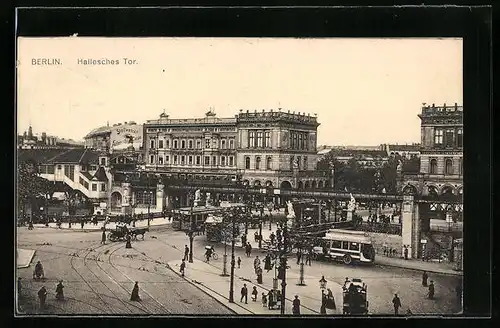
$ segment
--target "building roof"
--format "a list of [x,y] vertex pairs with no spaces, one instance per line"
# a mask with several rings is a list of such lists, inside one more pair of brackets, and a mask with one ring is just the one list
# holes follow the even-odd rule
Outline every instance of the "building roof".
[[104,126],[97,128],[88,133],[84,138],[86,139],[95,136],[103,134],[111,133],[111,127],[107,126]]
[[20,149],[18,152],[18,160],[20,161],[33,160],[40,164],[47,164],[72,163],[76,164],[83,163],[89,163],[98,160],[98,153],[88,149],[72,148],[64,148],[62,149]]
[[375,157],[383,157],[383,158],[387,157],[387,152],[379,150],[370,150],[348,149],[332,149],[332,152],[333,156],[338,157],[357,157],[359,156],[364,157],[368,156]]
[[92,178],[92,175],[89,173],[85,171],[81,172],[80,173],[84,176],[89,180],[93,179]]
[[389,146],[388,144],[389,150],[390,151],[419,151],[420,149],[420,144],[404,144],[398,145],[400,144],[390,144]]
[[92,178],[93,180],[102,181],[108,181],[108,179],[103,167],[101,165]]

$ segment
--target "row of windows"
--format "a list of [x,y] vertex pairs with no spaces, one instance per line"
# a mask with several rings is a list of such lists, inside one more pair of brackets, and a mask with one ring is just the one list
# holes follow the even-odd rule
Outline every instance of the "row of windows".
[[[463,175],[463,160],[464,159],[460,158],[459,163],[459,168],[458,172],[454,172],[453,164],[453,160],[451,158],[447,158],[446,160],[445,158],[444,173],[446,175],[451,175],[456,174]],[[429,165],[430,166],[429,171],[430,174],[439,174],[438,170],[438,166],[437,159],[431,159]]]
[[359,251],[359,243],[354,242],[340,241],[331,241],[331,246],[329,247],[339,249],[350,250]]
[[[229,138],[217,139],[213,138],[211,139],[204,139],[204,148],[215,148],[226,149],[235,149],[235,138]],[[195,139],[197,140],[189,139],[187,140],[183,139],[174,139],[172,142],[172,149],[202,149],[202,139]],[[158,139],[158,148],[161,149],[165,148],[170,150],[170,140],[166,140]],[[150,148],[153,149],[155,148],[156,139],[150,139]]]
[[143,192],[139,191],[135,193],[135,204],[138,205],[149,205],[156,206],[156,194],[153,192],[141,191]]
[[[260,170],[262,165],[261,164],[262,160],[260,156],[256,156],[255,159],[255,168],[256,170]],[[267,157],[266,160],[266,164],[265,169],[268,170],[272,170],[272,157]],[[251,169],[251,158],[247,156],[246,158],[245,156],[245,169]]]
[[260,130],[254,131],[256,130],[250,130],[248,133],[248,148],[270,148],[272,147],[271,142],[271,132],[267,130],[260,131]]
[[[171,164],[178,165],[176,164],[185,165],[202,165],[201,157],[200,155],[196,156],[188,155],[190,156],[182,155],[172,155],[172,163],[170,163],[170,158],[169,154],[164,157],[160,155],[158,158],[158,164],[161,165],[167,164]],[[204,166],[210,166],[208,165],[217,166],[235,166],[234,156],[204,156],[203,163]],[[153,164],[155,163],[155,156],[151,154],[150,159],[150,163]]]
[[289,140],[289,144],[292,150],[293,149],[303,150],[307,150],[309,149],[308,138],[308,133],[304,132],[296,131],[291,131],[290,133]]
[[302,170],[307,170],[308,167],[307,162],[307,156],[302,157],[300,156],[295,157],[295,156],[292,155],[290,158],[290,167],[293,168],[294,168],[295,165],[297,169]]
[[463,147],[463,129],[461,128],[453,129],[455,128],[449,128],[445,129],[439,128],[434,129],[434,145],[438,146],[453,147]]

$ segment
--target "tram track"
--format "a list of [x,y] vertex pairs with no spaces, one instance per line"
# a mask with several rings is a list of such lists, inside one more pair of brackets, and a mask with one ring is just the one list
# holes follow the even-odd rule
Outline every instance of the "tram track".
[[[90,289],[101,301],[110,311],[112,313],[114,312],[112,307],[102,298],[100,293],[97,292],[87,280],[83,276],[76,268],[74,262],[75,257],[73,255],[70,260],[70,265],[71,267],[77,274],[82,280]],[[90,252],[90,251],[85,255],[87,256]],[[85,265],[85,259],[84,261],[84,267]],[[89,250],[84,250],[87,251]]]
[[[117,251],[123,247],[123,245],[119,245],[119,247],[108,253],[108,263],[117,271],[131,282],[135,282],[135,281],[122,271],[113,263],[112,259],[112,255]],[[171,311],[167,309],[168,308],[153,296],[144,288],[143,287],[142,292],[143,292],[149,296],[155,303],[159,305],[159,310],[162,310],[168,314],[171,314]],[[167,276],[162,274],[154,272],[154,274],[159,274],[163,276]]]
[[[144,313],[148,313],[146,310],[133,304],[128,303],[124,301],[122,297],[118,297],[118,295],[98,276],[90,267],[88,261],[88,257],[92,251],[89,251],[83,259],[84,265],[90,273],[92,273],[102,285],[104,285],[110,292],[125,308],[131,314],[136,314],[129,308],[131,307],[139,310]],[[113,282],[123,289],[125,290],[125,295],[129,296],[128,295],[128,291],[122,286],[103,269],[100,266],[97,259],[102,252],[103,254],[102,248],[108,245],[101,245],[96,248],[100,248],[101,250],[96,256],[95,260],[92,260],[102,272],[104,272],[110,279]]]

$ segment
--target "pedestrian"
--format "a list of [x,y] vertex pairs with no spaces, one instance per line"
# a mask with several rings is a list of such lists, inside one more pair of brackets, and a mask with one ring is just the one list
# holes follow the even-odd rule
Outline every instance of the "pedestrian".
[[105,244],[106,242],[106,232],[104,227],[103,226],[102,231],[101,244]]
[[247,246],[248,252],[247,256],[249,257],[251,256],[252,248],[251,244],[248,242],[247,241]]
[[208,263],[209,263],[211,255],[212,255],[212,248],[210,247],[211,248],[206,248],[205,255],[206,260],[204,260]]
[[132,301],[141,301],[141,299],[139,295],[139,291],[138,282],[136,281],[133,288],[130,299]]
[[257,273],[257,269],[259,268],[261,263],[260,260],[258,256],[256,256],[256,258],[254,260],[254,267],[255,273]]
[[271,257],[269,253],[265,256],[264,263],[264,270],[265,268],[266,272],[269,272],[272,268],[271,261]]
[[64,300],[64,295],[63,291],[64,285],[61,283],[64,281],[60,280],[56,287],[56,299],[59,300]]
[[298,250],[296,254],[297,256],[297,266],[300,262],[300,261],[302,254],[300,250]]
[[32,219],[31,218],[28,224],[28,230],[33,230],[34,228]]
[[188,260],[189,252],[189,248],[186,244],[185,246],[184,255],[184,260]]
[[274,308],[274,305],[276,301],[274,298],[274,295],[273,290],[269,290],[267,297],[268,295],[268,309],[270,310]]
[[270,237],[271,246],[272,245],[274,245],[275,240],[275,236],[274,232],[272,232],[269,237]]
[[81,229],[84,229],[84,219],[82,218],[80,223],[81,225]]
[[126,236],[126,244],[125,248],[132,248],[131,243],[131,237],[129,233],[127,233]]
[[259,235],[258,231],[255,231],[254,236],[254,241],[257,242],[259,241]]
[[329,287],[327,290],[327,294],[326,299],[327,297],[327,303],[326,305],[329,309],[336,310],[336,305],[333,293]]
[[241,263],[241,259],[238,255],[237,261],[238,269],[240,268]]
[[257,288],[258,287],[254,286],[252,292],[252,301],[256,302],[257,301],[257,297],[258,293]]
[[42,286],[40,290],[39,289],[38,294],[40,305],[40,310],[43,310],[45,307],[45,303],[47,295],[47,292],[45,286]]
[[392,301],[394,309],[394,313],[397,317],[399,309],[401,307],[401,303],[400,299],[396,293]]
[[260,266],[259,266],[256,271],[257,279],[257,281],[260,285],[261,284],[263,283],[262,270]]
[[405,244],[404,249],[404,259],[407,260],[408,260],[408,248]]
[[180,268],[181,276],[184,277],[185,271],[185,267],[186,265],[185,260],[183,257],[181,264],[180,263]]
[[243,299],[245,299],[245,304],[249,304],[247,303],[248,291],[245,283],[241,289],[241,297],[240,302],[243,302]]
[[427,281],[428,279],[428,275],[425,270],[422,275],[422,286],[427,287],[428,285]]
[[295,298],[292,303],[293,304],[292,311],[293,315],[300,315],[300,301],[297,294],[296,296],[295,294]]
[[428,288],[428,298],[432,300],[433,298],[434,300],[434,296],[435,290],[433,280],[431,280],[429,285]]
[[312,254],[312,250],[309,250],[306,256],[306,265],[307,263],[310,267],[311,266]]
[[267,296],[263,291],[261,298],[262,305],[264,308],[267,307]]
[[246,234],[243,234],[241,238],[242,242],[242,247],[246,247],[247,243],[247,238]]
[[388,254],[388,247],[386,242],[384,242],[383,245],[383,250],[384,256],[387,256]]

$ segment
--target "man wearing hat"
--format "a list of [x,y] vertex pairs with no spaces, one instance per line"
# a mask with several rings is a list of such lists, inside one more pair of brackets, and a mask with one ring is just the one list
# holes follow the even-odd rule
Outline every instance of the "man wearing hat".
[[293,315],[300,315],[300,301],[297,294],[296,296],[295,294],[295,300],[294,298],[292,305],[293,303],[292,311]]
[[430,280],[430,283],[428,287],[428,298],[432,300],[433,298],[434,300],[434,292],[435,292],[433,280]]

